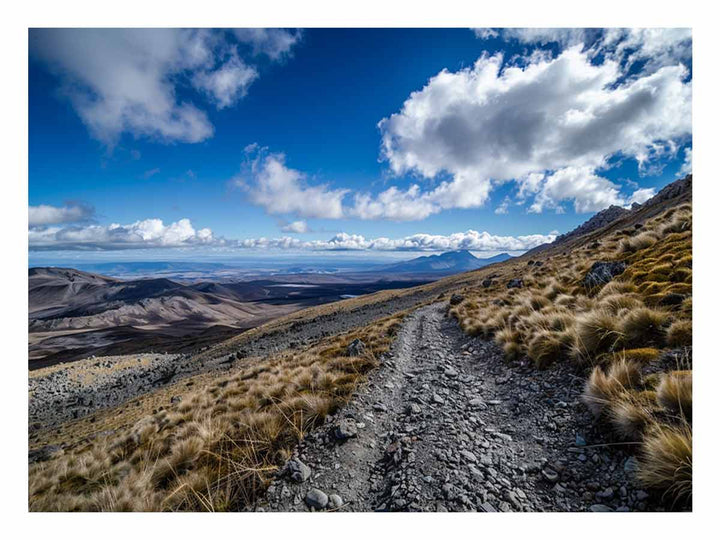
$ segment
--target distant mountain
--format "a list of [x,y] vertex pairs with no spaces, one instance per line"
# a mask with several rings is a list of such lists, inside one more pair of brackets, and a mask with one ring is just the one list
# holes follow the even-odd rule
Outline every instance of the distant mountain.
[[387,272],[402,273],[446,273],[446,274],[463,272],[473,270],[495,263],[501,262],[512,258],[509,254],[504,253],[488,258],[481,259],[476,257],[466,250],[460,250],[445,253],[438,255],[424,256],[387,266],[383,267],[383,271]]

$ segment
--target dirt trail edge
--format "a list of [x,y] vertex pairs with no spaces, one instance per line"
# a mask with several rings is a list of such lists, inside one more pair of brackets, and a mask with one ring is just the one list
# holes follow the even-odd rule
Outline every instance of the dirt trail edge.
[[633,477],[638,463],[622,446],[609,445],[578,400],[584,380],[561,366],[542,372],[524,362],[508,363],[494,343],[466,336],[447,315],[444,303],[419,308],[405,320],[392,351],[344,409],[301,442],[295,454],[268,489],[266,497],[250,510],[301,511],[324,508],[345,511],[602,511],[664,510],[663,506],[637,485]]

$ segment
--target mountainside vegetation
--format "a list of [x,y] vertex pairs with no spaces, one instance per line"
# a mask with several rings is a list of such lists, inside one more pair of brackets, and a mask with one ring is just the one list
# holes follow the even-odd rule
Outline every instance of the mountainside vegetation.
[[[503,349],[506,363],[533,362],[532,370],[551,370],[557,365],[569,366],[586,381],[582,401],[595,416],[597,425],[614,434],[616,444],[626,446],[639,460],[638,478],[672,506],[686,509],[692,500],[692,209],[689,189],[669,191],[618,219],[517,258],[408,290],[382,292],[298,312],[201,352],[194,361],[235,353],[265,333],[290,333],[307,322],[345,318],[378,301],[391,313],[352,330],[328,335],[308,344],[300,343],[285,350],[239,359],[224,371],[194,375],[117,407],[45,431],[30,445],[64,446],[49,459],[30,465],[29,508],[35,511],[70,510],[102,511],[123,510],[239,510],[250,506],[262,493],[305,435],[336,414],[390,351],[406,313],[424,304],[441,302],[465,333],[480,340],[493,340]],[[392,309],[403,298],[417,295],[412,308]]]

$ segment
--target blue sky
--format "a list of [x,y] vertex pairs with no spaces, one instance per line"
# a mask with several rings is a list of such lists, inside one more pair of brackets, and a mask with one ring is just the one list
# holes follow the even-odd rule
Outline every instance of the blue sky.
[[689,30],[630,30],[310,29],[306,30],[31,30],[29,69],[29,245],[32,258],[182,258],[302,252],[390,253],[468,248],[476,252],[523,251],[572,228],[606,205],[641,202],[691,168],[691,63]]

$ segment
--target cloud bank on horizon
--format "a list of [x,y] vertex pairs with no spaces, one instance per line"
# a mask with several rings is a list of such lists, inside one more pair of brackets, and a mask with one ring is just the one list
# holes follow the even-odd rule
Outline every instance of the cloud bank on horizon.
[[[416,234],[396,239],[383,237],[368,239],[361,235],[338,233],[328,240],[307,241],[287,236],[276,238],[256,238],[233,240],[214,236],[211,230],[207,228],[196,230],[187,218],[166,225],[160,219],[149,219],[126,225],[112,224],[107,226],[97,225],[72,225],[29,228],[29,246],[32,251],[66,250],[73,251],[101,251],[164,248],[194,248],[198,247],[221,250],[263,250],[268,249],[306,251],[442,251],[464,249],[478,251],[524,251],[554,240],[556,235],[499,236],[473,230],[449,235]],[[288,232],[299,232],[292,229],[304,227],[300,221],[288,225]]]
[[[684,149],[683,173],[691,172],[692,64],[690,29],[473,29],[478,40],[520,43],[524,54],[482,53],[470,67],[436,72],[389,116],[377,120],[381,161],[385,164],[390,185],[376,191],[339,186],[331,181],[316,181],[313,171],[295,170],[281,148],[269,149],[255,143],[237,152],[246,165],[230,182],[251,204],[280,219],[280,231],[294,235],[312,232],[308,219],[418,221],[449,210],[486,208],[497,188],[510,185],[513,191],[494,207],[496,215],[506,214],[510,205],[522,207],[527,213],[562,212],[570,205],[576,213],[594,213],[611,205],[625,206],[646,201],[655,194],[654,188],[628,188],[604,175],[620,161],[635,159],[641,175],[653,169],[655,163]],[[261,75],[258,63],[291,61],[293,50],[304,39],[302,30],[268,29],[207,30],[147,29],[33,29],[30,53],[45,63],[61,78],[61,91],[94,138],[110,148],[125,134],[166,143],[200,143],[213,137],[214,127],[205,108],[212,107],[220,114],[244,98]],[[328,240],[301,240],[295,237],[232,239],[218,237],[208,228],[195,229],[188,218],[166,225],[159,219],[143,219],[128,225],[96,225],[92,208],[77,202],[62,206],[40,205],[29,208],[29,245],[31,250],[103,250],[199,246],[223,249],[361,250],[526,250],[554,239],[554,235],[497,236],[472,230],[448,235],[414,234],[395,239],[340,233]],[[197,92],[193,102],[178,98],[181,85]]]

